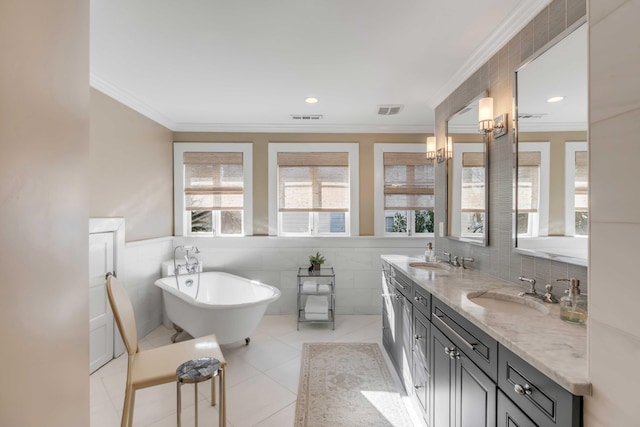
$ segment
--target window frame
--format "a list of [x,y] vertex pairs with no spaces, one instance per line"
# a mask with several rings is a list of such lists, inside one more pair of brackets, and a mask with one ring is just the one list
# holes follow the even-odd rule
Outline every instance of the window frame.
[[[299,142],[288,143],[268,142],[268,188],[269,236],[296,237],[318,237],[359,236],[359,143],[351,143],[321,142],[314,143]],[[279,225],[278,196],[278,169],[277,158],[279,152],[344,152],[348,153],[349,171],[349,210],[346,214],[348,223],[348,232],[344,234],[317,234],[281,233]]]
[[[253,234],[253,143],[215,143],[173,142],[174,204],[174,223],[176,236],[229,237],[241,237]],[[225,235],[205,233],[194,233],[190,232],[191,219],[185,208],[184,192],[185,178],[183,160],[184,152],[241,152],[243,156],[243,233],[236,235]],[[215,232],[218,233],[218,227]]]
[[584,235],[576,235],[575,231],[575,158],[576,152],[584,151],[588,152],[588,143],[585,141],[572,141],[565,143],[565,236],[580,237],[584,238]]
[[[387,232],[385,223],[386,219],[384,205],[384,154],[388,152],[407,153],[412,153],[421,154],[426,156],[426,147],[424,143],[374,143],[374,236],[401,237],[416,237],[420,238],[429,237],[434,237],[435,233],[435,224],[433,233],[417,233],[413,232],[413,227],[415,224],[415,215],[414,211],[407,211],[408,232]],[[409,230],[409,223],[411,223],[411,230]]]

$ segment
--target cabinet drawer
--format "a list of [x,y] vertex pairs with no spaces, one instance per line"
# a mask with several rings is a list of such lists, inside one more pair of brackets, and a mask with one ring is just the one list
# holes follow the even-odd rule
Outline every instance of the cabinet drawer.
[[390,278],[391,282],[395,288],[403,294],[407,299],[412,300],[413,296],[413,287],[414,285],[412,281],[401,273],[395,268],[390,268]]
[[441,301],[432,297],[432,311],[431,322],[435,326],[449,337],[459,350],[463,352],[481,369],[494,381],[497,381],[498,361],[497,341],[481,330]]
[[499,346],[499,367],[498,384],[501,390],[539,426],[577,427],[581,426],[582,398],[573,395],[503,346]]
[[414,285],[414,292],[413,301],[414,307],[418,309],[423,314],[428,318],[430,318],[431,312],[430,313],[431,301],[431,294],[417,285]]

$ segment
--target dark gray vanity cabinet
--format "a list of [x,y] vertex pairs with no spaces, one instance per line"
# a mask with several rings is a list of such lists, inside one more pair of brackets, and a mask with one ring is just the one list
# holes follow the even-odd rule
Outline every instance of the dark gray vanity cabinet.
[[515,405],[501,390],[498,391],[497,406],[497,427],[537,427],[522,410]]
[[471,426],[484,427],[495,426],[496,420],[496,383],[478,367],[446,334],[436,327],[433,327],[431,340],[432,354],[432,427],[464,427]]
[[582,398],[572,394],[530,365],[501,344],[499,351],[499,357],[500,361],[498,377],[498,385],[506,397],[525,413],[537,427],[580,427],[582,423]]

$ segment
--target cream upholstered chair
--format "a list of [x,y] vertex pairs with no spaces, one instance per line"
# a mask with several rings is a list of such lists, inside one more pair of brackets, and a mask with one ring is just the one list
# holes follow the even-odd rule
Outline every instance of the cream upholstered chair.
[[[179,365],[189,360],[198,358],[211,357],[220,360],[220,369],[218,373],[220,402],[219,407],[219,426],[226,426],[225,377],[225,361],[215,335],[211,335],[144,351],[139,350],[134,312],[129,298],[123,286],[117,278],[111,275],[107,279],[107,292],[110,304],[118,327],[122,336],[128,355],[128,366],[125,395],[122,416],[121,427],[131,427],[133,419],[133,412],[136,390],[166,383],[177,381],[176,370]],[[215,382],[212,378],[211,405],[215,406]]]

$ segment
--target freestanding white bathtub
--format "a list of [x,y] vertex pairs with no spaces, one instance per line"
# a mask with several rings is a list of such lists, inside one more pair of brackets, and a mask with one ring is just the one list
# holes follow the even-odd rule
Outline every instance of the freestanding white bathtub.
[[[178,291],[175,275],[159,279],[154,284],[162,289],[167,315],[171,321],[194,337],[199,337],[215,333],[220,344],[227,344],[245,339],[247,343],[264,314],[268,305],[280,297],[280,291],[275,287],[223,272],[202,272],[200,276],[200,283],[198,292],[198,274],[178,275],[179,287]],[[192,284],[187,283],[191,280]]]

